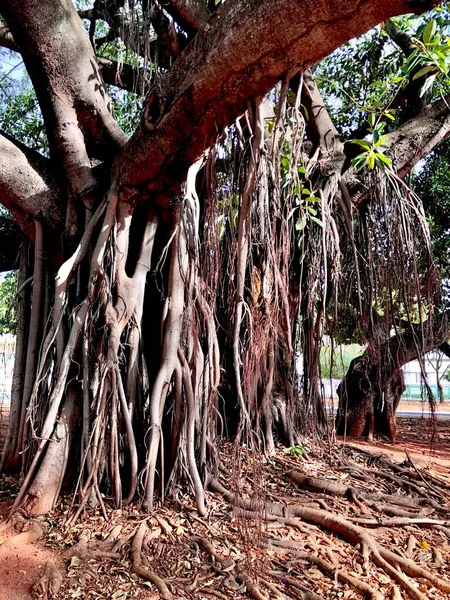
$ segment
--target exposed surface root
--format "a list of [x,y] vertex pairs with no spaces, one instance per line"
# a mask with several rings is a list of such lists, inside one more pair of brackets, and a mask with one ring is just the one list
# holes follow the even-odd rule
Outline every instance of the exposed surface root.
[[[50,519],[46,545],[65,543],[67,548],[63,555],[68,568],[61,582],[55,561],[44,563],[33,591],[34,595],[62,600],[81,590],[87,600],[104,597],[153,598],[188,600],[208,599],[231,600],[337,600],[343,598],[443,600],[450,595],[450,582],[446,578],[446,566],[450,557],[450,540],[446,506],[436,510],[412,489],[408,495],[388,478],[380,477],[367,482],[348,474],[342,479],[339,454],[330,462],[323,462],[311,453],[311,461],[302,461],[290,456],[263,458],[259,491],[264,488],[264,497],[254,495],[251,466],[243,462],[236,496],[227,487],[234,454],[227,446],[221,453],[224,480],[209,478],[208,518],[199,517],[190,498],[179,495],[172,507],[158,508],[154,515],[145,517],[132,506],[116,511],[107,510],[107,519],[92,514],[84,524],[70,527],[62,537]],[[402,497],[414,518],[389,517],[389,496],[402,508]],[[368,460],[357,454],[353,472],[363,471]],[[26,529],[31,522],[18,515],[16,527]],[[315,483],[299,487],[294,481],[307,481]],[[408,481],[407,474],[395,474]],[[341,489],[355,491],[341,495]],[[424,508],[431,513],[421,517]],[[381,468],[372,463],[371,469]]]
[[[213,557],[220,563],[223,572],[230,572],[235,570],[235,562],[229,558],[222,555],[216,550],[211,542],[205,538],[198,537],[193,539],[193,541],[199,544]],[[242,570],[238,570],[233,574],[237,581],[244,584],[250,597],[254,598],[256,600],[267,600],[268,596],[262,592],[258,583],[254,581]]]
[[86,561],[100,559],[120,560],[120,554],[114,551],[113,552],[116,541],[115,537],[110,535],[104,542],[96,541],[92,543],[89,543],[90,538],[88,533],[82,533],[79,537],[78,542],[73,547],[66,551],[64,555],[66,559],[71,559],[74,557],[78,557],[82,561]]
[[47,561],[45,565],[45,569],[43,574],[39,580],[33,586],[32,590],[36,597],[46,600],[55,596],[59,591],[61,587],[63,579],[63,575],[57,566],[52,561]]
[[173,596],[166,584],[164,580],[151,569],[143,564],[142,548],[144,537],[147,529],[145,523],[141,523],[133,539],[131,549],[132,567],[132,571],[141,577],[155,584],[158,589],[163,600],[172,600]]
[[336,566],[320,557],[313,554],[293,550],[293,545],[296,543],[282,540],[275,540],[270,542],[270,545],[278,551],[282,550],[294,556],[300,560],[315,564],[323,573],[327,575],[333,580],[339,580],[350,585],[356,591],[363,595],[363,596],[372,600],[383,600],[383,595],[379,592],[363,581],[361,581],[338,568]]

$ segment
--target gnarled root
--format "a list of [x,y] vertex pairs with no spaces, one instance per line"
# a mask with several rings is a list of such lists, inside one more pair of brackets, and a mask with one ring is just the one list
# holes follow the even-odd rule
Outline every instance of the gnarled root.
[[204,550],[218,561],[222,568],[222,571],[232,572],[236,580],[245,585],[249,595],[256,600],[267,600],[267,595],[261,590],[259,585],[250,578],[246,573],[241,570],[235,570],[235,564],[233,560],[220,554],[209,540],[203,537],[196,537],[191,540],[204,548]]
[[100,560],[98,559],[120,560],[120,554],[113,550],[116,542],[116,536],[111,534],[108,537],[104,542],[95,541],[90,544],[90,538],[89,534],[83,532],[79,537],[78,542],[64,553],[64,557],[69,560],[74,556],[78,557],[81,561],[87,561],[93,559]]
[[32,593],[34,597],[46,600],[51,598],[59,592],[63,579],[63,575],[57,566],[52,561],[47,561],[45,565],[45,571],[41,577],[32,587]]
[[[295,527],[300,519],[326,529],[332,532],[353,545],[359,544],[362,557],[366,566],[370,559],[380,568],[414,600],[426,600],[426,596],[416,588],[408,576],[421,578],[427,586],[436,588],[444,592],[450,592],[450,582],[435,575],[426,569],[417,565],[411,560],[402,557],[382,547],[369,532],[344,518],[326,510],[318,509],[297,505],[292,505],[285,507],[275,503],[269,503],[265,506],[267,519],[277,521]],[[209,484],[213,490],[222,494],[229,502],[250,514],[255,510],[251,500],[236,497],[215,480],[210,479]],[[350,585],[356,582],[347,580]],[[310,556],[306,554],[303,558]],[[311,557],[311,561],[316,560]]]
[[278,552],[287,552],[293,555],[300,560],[306,561],[315,565],[326,575],[332,579],[342,581],[369,600],[383,600],[384,596],[368,584],[348,574],[342,569],[337,568],[333,564],[318,556],[307,553],[294,550],[293,547],[294,542],[282,540],[271,540],[270,546]]
[[163,600],[173,600],[173,596],[163,579],[147,566],[144,566],[141,552],[144,539],[147,528],[145,523],[141,523],[133,539],[131,549],[132,567],[132,571],[141,577],[153,583],[158,589]]

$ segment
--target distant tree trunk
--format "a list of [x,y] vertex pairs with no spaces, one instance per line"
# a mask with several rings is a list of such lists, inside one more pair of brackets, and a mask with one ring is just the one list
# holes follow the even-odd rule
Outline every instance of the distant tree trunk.
[[338,385],[337,392],[339,400],[336,422],[338,434],[353,437],[367,436],[369,440],[373,439],[374,433],[379,433],[388,437],[391,441],[395,441],[396,435],[396,422],[395,415],[401,396],[406,389],[403,372],[399,367],[389,374],[381,372],[376,362],[368,361],[366,356],[364,355],[353,360],[343,381]]
[[339,400],[336,424],[338,434],[356,437],[365,435],[371,440],[376,432],[387,436],[394,442],[396,437],[396,422],[395,415],[401,396],[406,389],[401,367],[416,358],[421,359],[425,353],[441,345],[448,337],[450,330],[448,324],[448,313],[444,312],[420,326],[414,325],[402,333],[392,337],[378,348],[370,346],[363,355],[353,360],[337,391]]

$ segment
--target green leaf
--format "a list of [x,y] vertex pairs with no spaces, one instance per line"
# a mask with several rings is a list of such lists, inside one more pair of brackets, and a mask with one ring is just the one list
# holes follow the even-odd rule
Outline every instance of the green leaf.
[[351,163],[353,168],[357,170],[361,169],[367,162],[367,153],[364,153],[354,158]]
[[435,69],[437,68],[433,65],[428,65],[419,70],[413,77],[413,80],[415,80],[419,78],[429,72],[437,70]]
[[408,72],[414,68],[419,61],[420,59],[419,54],[417,50],[414,50],[407,59],[404,64],[403,68],[404,72],[408,73]]
[[297,221],[295,227],[295,228],[297,231],[301,231],[305,228],[307,221],[306,215],[302,215]]
[[310,219],[316,223],[321,227],[323,228],[324,227],[324,223],[318,218],[314,216],[310,216]]
[[424,43],[428,45],[432,40],[436,32],[437,26],[437,22],[433,19],[428,22],[423,32],[423,39]]
[[371,152],[368,156],[367,159],[367,163],[369,168],[373,170],[375,166],[375,153]]
[[371,148],[371,144],[367,141],[366,140],[352,139],[351,142],[362,147],[367,150],[370,150]]
[[392,160],[384,154],[380,152],[376,152],[376,156],[377,160],[381,161],[384,163],[389,166],[392,166]]

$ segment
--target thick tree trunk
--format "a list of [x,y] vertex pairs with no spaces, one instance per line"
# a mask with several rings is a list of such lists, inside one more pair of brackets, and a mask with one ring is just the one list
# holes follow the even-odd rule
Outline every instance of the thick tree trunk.
[[12,383],[10,411],[7,434],[4,445],[0,465],[0,472],[18,471],[20,465],[20,457],[19,432],[21,420],[24,376],[31,303],[31,284],[29,278],[32,271],[29,262],[29,255],[30,244],[27,238],[23,237],[20,254],[17,302],[17,321],[16,348]]
[[73,389],[68,389],[62,409],[37,475],[28,491],[23,503],[24,509],[33,514],[46,514],[53,509],[59,495],[68,463],[69,456],[74,439],[75,427],[79,418],[76,393]]
[[[112,116],[111,103],[98,70],[94,49],[70,0],[6,0],[0,10],[25,61],[40,104],[49,142],[52,170],[58,177],[50,177],[20,147],[1,137],[0,143],[10,159],[0,169],[6,200],[23,228],[36,242],[34,294],[17,432],[21,449],[27,448],[24,482],[13,508],[24,505],[34,512],[48,512],[56,501],[71,455],[76,465],[72,482],[78,501],[73,520],[92,502],[105,512],[103,500],[105,489],[117,507],[140,494],[148,511],[153,508],[157,489],[162,495],[182,484],[190,486],[201,514],[206,512],[203,484],[217,464],[216,438],[228,432],[230,402],[223,402],[219,385],[229,386],[234,410],[254,446],[273,451],[277,437],[297,443],[299,421],[293,377],[295,330],[288,295],[294,244],[293,213],[307,215],[300,190],[309,175],[298,170],[303,160],[304,120],[300,112],[301,91],[285,120],[297,130],[283,141],[291,150],[289,191],[281,183],[279,127],[286,108],[286,83],[290,75],[313,64],[337,46],[389,16],[411,9],[411,2],[394,0],[390,3],[319,1],[313,5],[302,0],[232,0],[222,3],[212,15],[206,10],[192,12],[188,3],[172,2],[173,14],[179,16],[193,38],[165,76],[159,77],[148,95],[140,125],[129,142]],[[315,237],[320,256],[307,280],[308,356],[308,410],[318,411],[318,344],[322,334],[331,261],[338,256],[337,228],[331,215],[343,164],[343,153],[328,172],[323,168],[333,149],[341,150],[334,130],[330,130],[311,78],[307,78],[311,111],[320,158],[311,159],[310,182],[320,195]],[[53,307],[47,320],[44,289],[43,226],[61,232],[64,222],[66,236],[55,252],[62,257],[53,292],[47,291]],[[284,77],[285,83],[270,153],[259,109],[247,110]],[[228,181],[208,190],[208,202],[196,195],[196,176],[206,160],[210,181],[215,180],[214,157],[225,156],[234,169]],[[232,132],[218,149],[214,147],[225,128],[236,122]],[[394,406],[399,384],[385,389]],[[45,323],[44,341],[38,354],[39,331]],[[181,50],[177,35],[171,48],[174,56]],[[223,239],[217,230],[221,217],[226,224]],[[217,326],[223,312],[228,317],[221,332]],[[417,5],[419,11],[436,4],[431,0]],[[233,369],[226,369],[225,356],[232,356]],[[220,264],[224,257],[234,257],[225,268]]]

